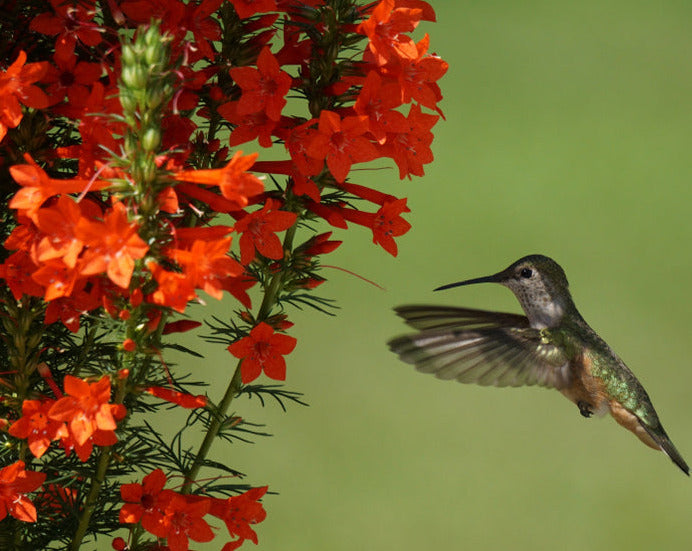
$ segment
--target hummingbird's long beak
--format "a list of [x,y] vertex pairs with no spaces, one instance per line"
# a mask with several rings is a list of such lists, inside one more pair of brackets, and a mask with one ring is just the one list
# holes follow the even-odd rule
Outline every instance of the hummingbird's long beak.
[[456,287],[480,283],[484,283],[489,282],[496,283],[500,282],[500,276],[502,273],[501,271],[500,273],[488,276],[466,280],[449,284],[444,285],[434,289],[436,291],[444,290]]

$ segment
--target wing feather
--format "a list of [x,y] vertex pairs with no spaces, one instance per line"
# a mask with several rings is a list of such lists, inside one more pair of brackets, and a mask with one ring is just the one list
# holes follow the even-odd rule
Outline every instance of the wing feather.
[[419,371],[432,374],[441,379],[490,386],[508,386],[537,385],[564,389],[570,382],[569,360],[558,347],[550,344],[542,330],[531,328],[526,317],[520,315],[450,307],[416,305],[397,307],[396,312],[420,332],[395,338],[388,343],[390,347],[404,361],[414,365]]
[[455,307],[423,305],[405,305],[394,308],[397,314],[404,319],[407,324],[416,329],[425,330],[440,328],[447,329],[454,327],[465,328],[499,326],[529,327],[529,321],[525,316],[516,314]]

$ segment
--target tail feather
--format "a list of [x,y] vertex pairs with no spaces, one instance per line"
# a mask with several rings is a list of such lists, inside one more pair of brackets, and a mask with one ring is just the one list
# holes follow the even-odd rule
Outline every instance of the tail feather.
[[656,443],[665,454],[687,475],[690,476],[690,472],[689,467],[668,436],[661,426],[658,431],[653,430],[640,420],[640,424],[648,434]]

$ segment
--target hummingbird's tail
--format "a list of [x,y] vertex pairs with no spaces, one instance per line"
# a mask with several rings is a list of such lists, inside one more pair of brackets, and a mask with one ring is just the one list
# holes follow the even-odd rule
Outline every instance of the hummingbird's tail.
[[658,430],[655,431],[640,420],[640,424],[648,434],[656,443],[663,452],[687,475],[690,476],[690,472],[689,467],[668,436],[660,424]]

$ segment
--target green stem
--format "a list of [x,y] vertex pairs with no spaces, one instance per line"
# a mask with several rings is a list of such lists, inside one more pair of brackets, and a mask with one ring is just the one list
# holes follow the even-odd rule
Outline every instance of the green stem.
[[111,453],[111,447],[109,446],[101,449],[95,475],[92,479],[92,481],[79,522],[77,529],[74,535],[70,546],[70,550],[75,551],[79,550],[83,539],[89,527],[90,520],[95,508],[101,487],[102,486],[110,463]]
[[[210,450],[211,446],[219,431],[234,398],[238,393],[241,387],[241,369],[242,359],[237,364],[234,373],[223,397],[216,410],[213,418],[192,464],[185,476],[185,481],[181,492],[188,495],[191,491],[193,482],[196,480]],[[257,317],[260,322],[268,317],[277,300],[283,284],[283,272],[279,271],[273,275],[265,293]],[[283,245],[284,251],[292,251],[292,246],[297,227],[297,223],[287,230]]]

